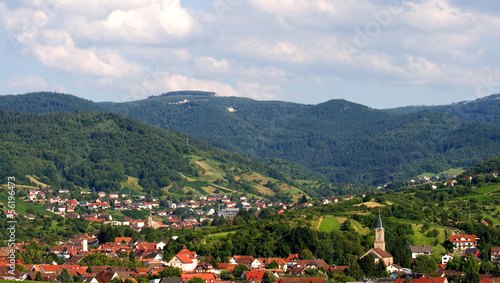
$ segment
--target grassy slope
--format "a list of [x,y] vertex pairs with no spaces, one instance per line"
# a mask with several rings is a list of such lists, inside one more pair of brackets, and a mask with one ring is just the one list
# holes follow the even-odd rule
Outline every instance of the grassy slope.
[[330,232],[334,230],[340,230],[341,226],[340,225],[339,219],[338,221],[337,217],[329,215],[330,216],[325,216],[320,223],[318,231],[321,232]]
[[[36,212],[37,212],[42,215],[46,215],[50,216],[54,215],[53,213],[46,210],[42,207],[29,202],[25,202],[25,201],[19,198],[16,198],[16,207],[15,211],[18,213],[24,213],[28,210],[27,209],[31,208]],[[5,205],[9,204],[8,203],[8,195],[3,191],[1,192],[0,193],[0,202]]]
[[[445,231],[447,228],[439,226],[431,226],[429,230],[422,232],[422,225],[416,224],[412,224],[412,228],[415,234],[413,236],[413,245],[423,245],[432,246],[433,255],[436,259],[440,259],[442,255],[446,254],[446,250],[442,244],[446,241]],[[439,235],[436,237],[427,237],[426,234],[430,231],[434,230],[435,229],[439,230]],[[435,246],[434,247],[433,243],[436,239],[441,243]]]

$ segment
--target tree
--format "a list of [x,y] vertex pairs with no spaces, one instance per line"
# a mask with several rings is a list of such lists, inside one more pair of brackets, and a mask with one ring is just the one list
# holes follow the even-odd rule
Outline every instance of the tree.
[[370,278],[375,276],[375,268],[374,259],[373,255],[369,254],[362,258],[358,259],[359,265],[362,269],[365,275]]
[[348,260],[348,267],[345,272],[346,274],[347,275],[354,278],[358,280],[363,278],[364,276],[363,270],[362,269],[358,263],[355,256],[350,256]]
[[464,262],[461,256],[456,256],[448,262],[446,266],[446,269],[449,270],[459,271],[463,271],[464,266]]
[[219,275],[220,280],[227,281],[231,280],[231,281],[235,278],[232,278],[231,274],[230,276],[227,270],[222,270]]
[[35,277],[35,281],[42,281],[42,279],[41,272],[39,271],[37,271]]
[[273,260],[272,262],[268,264],[267,269],[279,269],[279,264],[275,261]]
[[189,283],[205,283],[205,280],[204,279],[200,277],[194,276],[190,281],[189,279]]
[[135,263],[136,259],[135,257],[135,253],[134,251],[130,251],[128,256],[129,262],[134,263]]
[[305,194],[303,194],[299,202],[299,204],[303,204],[308,202],[307,198]]
[[489,274],[494,270],[495,266],[491,261],[483,260],[480,265],[480,273],[483,274]]
[[233,271],[233,275],[236,277],[241,277],[244,271],[248,271],[249,269],[247,265],[242,264],[238,264],[234,269]]
[[419,255],[415,260],[413,264],[413,268],[414,272],[421,273],[432,273],[436,272],[438,267],[436,261],[431,257],[427,255]]
[[66,268],[63,268],[60,273],[56,278],[59,282],[66,283],[73,282],[73,278],[70,274]]
[[387,271],[387,268],[384,261],[380,259],[378,263],[375,266],[375,276],[378,277],[389,277],[389,275]]
[[166,266],[160,273],[161,277],[180,277],[182,273],[182,271],[180,268],[171,266]]
[[315,258],[312,252],[308,249],[302,249],[299,254],[299,258],[302,260],[314,260]]
[[435,229],[431,230],[431,231],[427,233],[426,237],[437,237],[439,234],[439,230]]
[[264,219],[268,219],[271,215],[272,213],[270,209],[269,208],[265,208],[261,210],[258,216],[259,218]]
[[394,258],[394,262],[398,262],[401,266],[406,267],[410,267],[410,264],[411,252],[407,245],[405,243],[406,240],[402,237],[401,236],[397,236],[392,247],[391,254],[392,254]]
[[266,271],[263,276],[262,279],[262,283],[270,283],[272,282],[270,278],[269,273]]
[[475,273],[467,273],[465,277],[464,278],[463,282],[472,283],[477,283],[481,281],[479,274]]
[[468,274],[476,274],[479,272],[480,268],[478,262],[475,257],[472,253],[469,253],[466,258],[465,264],[464,265],[464,269],[463,271]]

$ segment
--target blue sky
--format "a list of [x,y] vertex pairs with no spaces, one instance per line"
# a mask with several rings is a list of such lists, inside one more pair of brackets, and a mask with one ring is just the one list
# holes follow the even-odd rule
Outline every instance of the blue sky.
[[410,105],[436,105],[475,99],[500,92],[500,1],[432,0],[315,0],[109,0],[105,1],[91,0],[13,0],[0,2],[0,94],[16,94],[37,91],[58,91],[97,101],[127,101],[140,99],[170,91],[187,89],[213,91],[222,96],[239,96],[262,100],[280,100],[312,104],[340,98],[377,108],[386,108]]

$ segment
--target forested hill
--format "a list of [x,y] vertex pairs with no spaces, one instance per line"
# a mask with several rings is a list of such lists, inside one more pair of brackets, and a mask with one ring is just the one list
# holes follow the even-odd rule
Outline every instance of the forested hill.
[[482,123],[482,122],[500,125],[500,94],[496,94],[472,101],[456,103],[450,105],[428,106],[410,106],[383,110],[389,113],[400,114],[405,114],[412,113],[424,110],[431,110],[456,116],[471,122],[477,122]]
[[[108,192],[120,190],[129,177],[137,178],[139,186],[144,188],[143,193],[156,196],[164,194],[164,190],[175,182],[180,185],[190,178],[196,181],[201,169],[200,161],[212,162],[212,170],[217,170],[217,175],[213,179],[219,179],[219,186],[225,186],[223,182],[230,182],[233,190],[243,193],[249,191],[257,192],[252,185],[235,182],[237,174],[257,174],[287,183],[287,180],[283,174],[267,166],[232,153],[227,152],[195,139],[188,139],[185,135],[145,124],[124,116],[111,113],[80,111],[69,113],[37,114],[24,113],[17,111],[0,110],[0,172],[2,181],[6,184],[6,177],[15,176],[18,181],[27,183],[26,175],[37,176],[41,182],[60,188],[74,189],[76,187],[104,190]],[[211,176],[207,176],[202,183],[203,186],[209,184]]]
[[11,110],[19,110],[24,112],[37,113],[71,112],[75,110],[100,110],[102,106],[89,100],[83,99],[72,95],[52,92],[36,92],[20,95],[0,95],[0,109]]
[[[312,176],[304,167],[321,174],[333,182],[376,184],[428,172],[439,172],[455,167],[469,167],[479,160],[500,156],[500,127],[492,124],[467,120],[457,115],[429,110],[395,114],[385,110],[378,110],[343,100],[332,100],[316,105],[308,105],[276,101],[260,101],[237,97],[220,97],[209,95],[177,95],[164,95],[143,100],[121,103],[80,103],[81,107],[98,107],[103,110],[126,115],[154,126],[171,129],[205,141],[213,145],[279,166],[288,175],[296,177]],[[499,102],[493,96],[488,103],[477,101],[476,113],[480,113],[481,107]],[[21,94],[19,104],[27,98]],[[489,113],[495,113],[495,109],[490,107]],[[4,107],[0,99],[0,108]]]
[[[431,111],[423,111],[402,115],[396,115],[343,100],[333,100],[316,105],[306,105],[275,101],[257,101],[245,98],[227,97],[210,97],[198,98],[191,96],[150,98],[146,100],[106,105],[107,110],[124,114],[150,124],[177,130],[206,141],[216,146],[245,154],[255,158],[278,158],[295,162],[322,174],[333,182],[379,183],[427,172],[440,172],[453,167],[468,167],[480,160],[498,155],[500,147],[500,127],[484,124],[473,124],[457,117]],[[190,102],[175,104],[186,99]]]

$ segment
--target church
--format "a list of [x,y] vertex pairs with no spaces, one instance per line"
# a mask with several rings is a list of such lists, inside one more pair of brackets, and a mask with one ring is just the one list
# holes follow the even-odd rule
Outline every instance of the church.
[[359,258],[362,258],[370,254],[375,258],[375,264],[379,264],[377,263],[381,260],[385,261],[384,262],[386,267],[387,267],[393,264],[393,256],[385,250],[385,231],[382,225],[380,213],[377,221],[377,225],[375,229],[375,235],[374,248],[371,249]]

